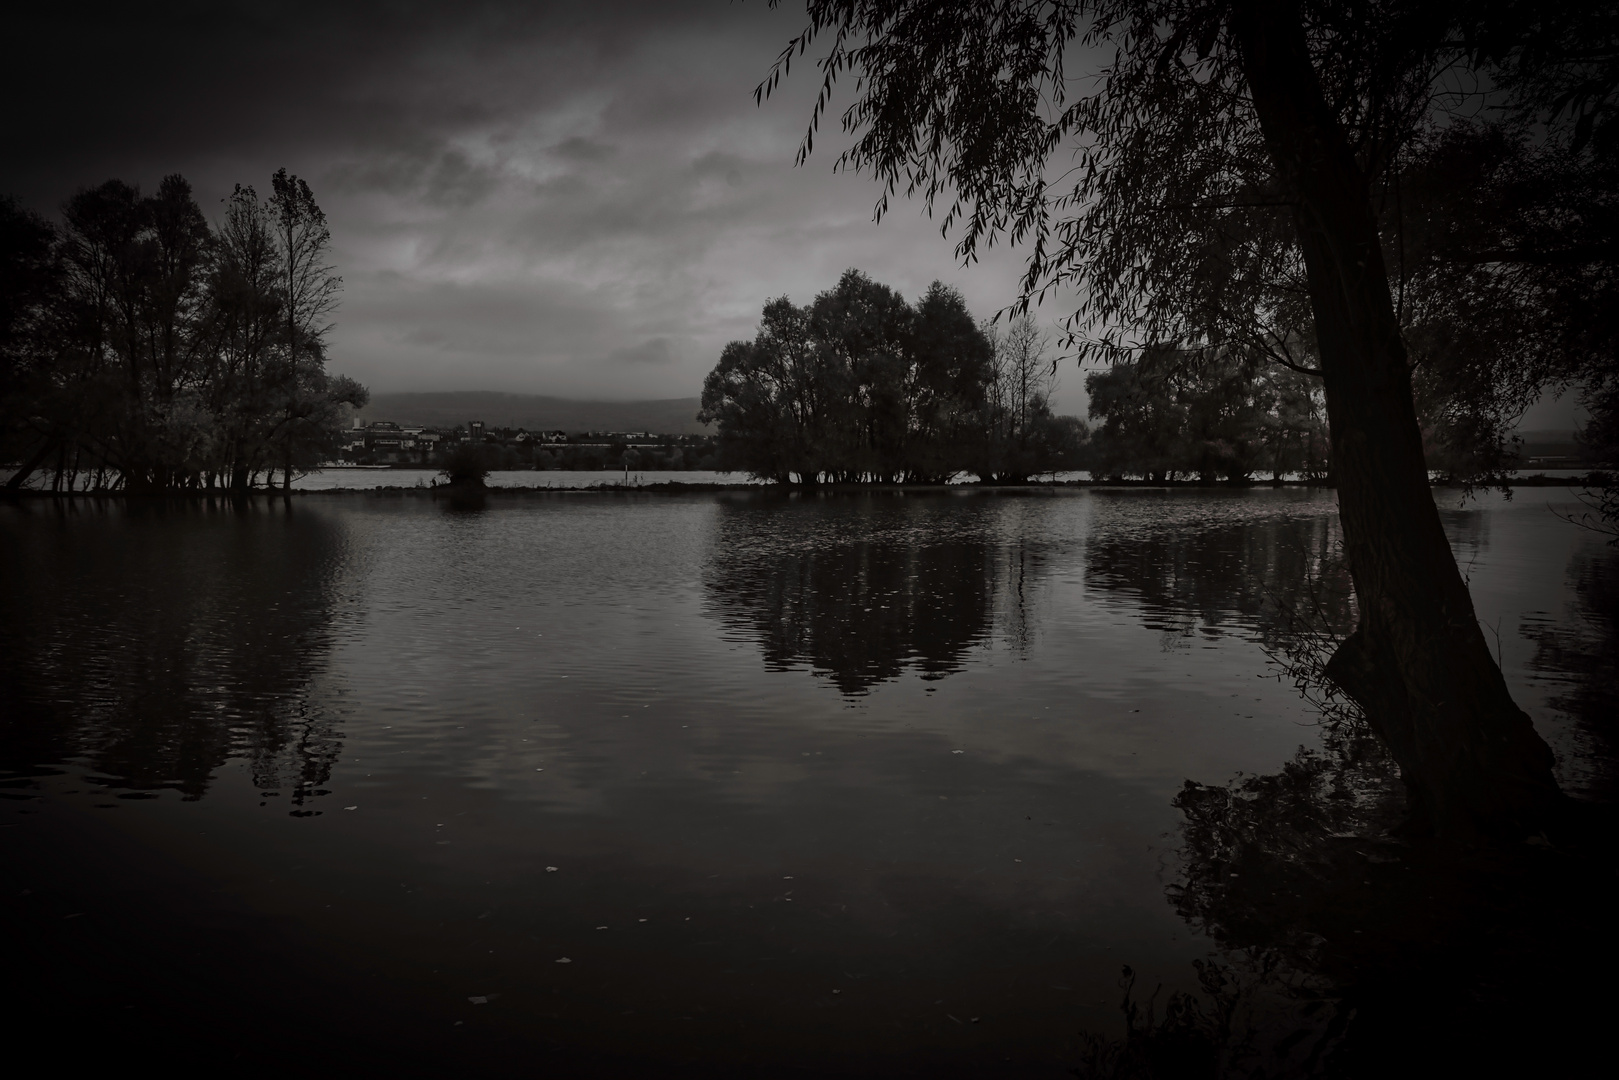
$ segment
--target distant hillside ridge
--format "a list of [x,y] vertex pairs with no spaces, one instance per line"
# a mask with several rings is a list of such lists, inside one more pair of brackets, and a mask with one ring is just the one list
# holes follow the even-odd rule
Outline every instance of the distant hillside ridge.
[[1521,440],[1526,452],[1535,452],[1545,448],[1572,449],[1578,443],[1578,434],[1575,430],[1553,429],[1521,429],[1512,433]]
[[1558,465],[1564,467],[1579,467],[1594,463],[1587,459],[1587,448],[1580,442],[1578,431],[1558,429],[1535,429],[1531,430],[1520,430],[1514,433],[1522,442],[1518,449],[1526,465]]
[[698,423],[699,397],[637,401],[587,401],[540,395],[477,391],[451,392],[377,393],[359,415],[364,422],[385,421],[439,427],[454,427],[477,419],[489,426],[574,432],[591,431],[641,431],[663,435],[712,433],[710,427]]

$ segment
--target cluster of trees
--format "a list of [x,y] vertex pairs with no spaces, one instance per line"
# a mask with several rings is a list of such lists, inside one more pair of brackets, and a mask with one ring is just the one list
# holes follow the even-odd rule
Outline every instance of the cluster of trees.
[[1191,478],[1245,481],[1257,473],[1269,473],[1274,480],[1295,473],[1310,481],[1327,478],[1329,455],[1324,399],[1318,384],[1308,376],[1227,350],[1198,363],[1188,362],[1175,347],[1143,349],[1139,359],[1123,361],[1086,377],[1091,419],[1099,422],[1092,435],[1088,458],[1092,476],[1122,477],[1130,474],[1155,481]]
[[[962,258],[1000,236],[1026,244],[1025,303],[1059,287],[1080,297],[1069,328],[1083,355],[1138,361],[1136,342],[1165,343],[1204,366],[1231,352],[1319,379],[1359,621],[1326,670],[1360,706],[1399,764],[1415,827],[1453,833],[1536,831],[1563,813],[1550,751],[1512,699],[1478,622],[1434,505],[1423,446],[1439,444],[1483,474],[1508,455],[1507,426],[1547,389],[1581,387],[1597,433],[1610,432],[1619,394],[1619,8],[1576,0],[1012,0],[998,4],[942,5],[930,0],[807,0],[808,24],[755,93],[761,100],[818,39],[822,84],[800,160],[841,77],[854,81],[854,99],[841,116],[850,144],[838,163],[880,181],[879,215],[897,190],[917,194],[959,228]],[[1097,58],[1095,78],[1073,79],[1065,68],[1076,56]]]
[[1021,482],[1037,474],[1086,466],[1090,429],[1077,417],[1053,415],[1050,398],[1057,381],[1057,361],[1048,354],[1048,339],[1030,314],[1013,317],[1003,331],[992,324],[980,324],[993,346],[990,376],[980,417],[981,427],[969,470],[986,482]]
[[1068,466],[1084,432],[1074,419],[1053,417],[1049,405],[1050,376],[1038,330],[1026,319],[1002,335],[974,320],[957,292],[936,281],[914,304],[857,270],[848,270],[834,287],[801,308],[785,297],[767,303],[756,339],[730,343],[705,381],[699,420],[717,425],[719,467],[785,483],[945,482],[965,471],[987,479],[1009,480]]
[[[1611,146],[1599,153],[1570,133],[1563,139],[1538,137],[1524,121],[1453,118],[1446,124],[1413,132],[1389,154],[1372,186],[1380,246],[1389,254],[1388,287],[1407,364],[1426,468],[1456,482],[1488,483],[1519,463],[1514,429],[1524,412],[1548,391],[1577,393],[1592,415],[1584,438],[1600,461],[1619,462],[1619,374],[1615,370],[1615,227],[1619,166]],[[1091,356],[1112,356],[1114,371],[1090,377],[1111,400],[1134,383],[1155,405],[1155,419],[1139,418],[1134,426],[1175,427],[1199,413],[1221,415],[1221,455],[1242,476],[1241,442],[1258,449],[1254,468],[1264,468],[1275,434],[1291,426],[1281,413],[1262,419],[1253,409],[1302,391],[1311,394],[1325,451],[1325,390],[1307,271],[1283,209],[1263,205],[1255,188],[1243,195],[1252,202],[1185,219],[1199,229],[1181,240],[1195,273],[1158,315],[1177,332],[1172,343],[1127,350],[1110,330],[1085,343]],[[1208,476],[1202,433],[1171,445],[1131,435],[1104,454],[1110,468],[1149,476],[1163,469]],[[1250,438],[1235,439],[1243,393],[1249,395]],[[1295,469],[1310,470],[1294,453]]]
[[0,458],[23,462],[7,483],[16,489],[42,468],[52,470],[51,487],[152,492],[221,488],[240,491],[315,468],[332,453],[352,408],[365,404],[367,391],[349,378],[326,373],[326,339],[341,282],[329,264],[330,233],[307,183],[283,169],[275,174],[268,200],[238,184],[218,224],[210,226],[183,177],[170,174],[150,196],[117,179],[79,192],[64,203],[60,227],[4,198],[0,205]]

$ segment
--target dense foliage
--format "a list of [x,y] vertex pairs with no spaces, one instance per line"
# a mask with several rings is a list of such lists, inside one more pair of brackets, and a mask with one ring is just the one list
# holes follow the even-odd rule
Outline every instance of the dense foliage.
[[1279,480],[1286,473],[1313,480],[1327,478],[1329,456],[1324,402],[1319,389],[1308,376],[1283,368],[1256,363],[1252,357],[1226,351],[1194,363],[1172,347],[1157,347],[1087,377],[1091,418],[1101,422],[1093,437],[1089,458],[1092,475],[1109,477],[1136,476],[1151,479],[1245,480],[1260,472]]
[[307,183],[281,169],[267,201],[240,184],[227,201],[223,220],[210,227],[182,176],[168,175],[151,196],[118,179],[78,192],[64,204],[60,228],[7,199],[0,202],[0,454],[24,464],[8,483],[15,488],[42,467],[52,470],[51,487],[160,491],[223,487],[242,490],[279,472],[283,485],[329,456],[352,408],[365,404],[366,390],[349,378],[327,374],[325,341],[340,282],[328,264],[329,231]]
[[440,474],[449,484],[470,487],[483,487],[497,448],[475,443],[461,442],[443,456],[443,467]]
[[1014,317],[1003,332],[990,325],[983,328],[994,344],[992,378],[989,382],[980,438],[971,470],[983,481],[1018,482],[1054,469],[1083,467],[1087,460],[1089,430],[1079,418],[1053,415],[1050,400],[1057,378],[1057,362],[1048,356],[1047,338],[1030,315]]
[[965,471],[984,478],[1017,479],[1062,467],[1082,433],[1075,423],[1051,416],[1037,332],[1016,325],[1001,339],[975,322],[958,293],[936,282],[912,305],[892,289],[850,269],[835,286],[801,308],[784,297],[767,303],[756,339],[730,343],[705,381],[699,420],[718,425],[719,466],[782,482],[945,482]]
[[1459,121],[1420,135],[1398,156],[1384,196],[1389,208],[1382,221],[1385,246],[1395,254],[1392,277],[1402,333],[1411,357],[1417,409],[1424,422],[1430,466],[1461,478],[1488,477],[1516,462],[1511,432],[1522,414],[1548,390],[1576,392],[1601,427],[1619,385],[1619,153],[1597,154],[1564,131],[1548,139],[1523,118],[1485,123]]

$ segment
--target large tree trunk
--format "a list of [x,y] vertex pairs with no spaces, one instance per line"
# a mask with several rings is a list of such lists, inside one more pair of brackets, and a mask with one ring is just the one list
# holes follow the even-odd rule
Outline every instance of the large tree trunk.
[[1415,828],[1452,834],[1520,832],[1541,828],[1562,800],[1551,772],[1554,757],[1523,711],[1514,703],[1485,639],[1432,500],[1414,405],[1409,364],[1394,310],[1366,179],[1326,101],[1309,57],[1298,9],[1286,0],[1251,0],[1236,6],[1232,22],[1258,118],[1280,180],[1297,206],[1296,217],[1318,335],[1343,536],[1360,610],[1359,626],[1328,663],[1327,674],[1364,709],[1401,768]]

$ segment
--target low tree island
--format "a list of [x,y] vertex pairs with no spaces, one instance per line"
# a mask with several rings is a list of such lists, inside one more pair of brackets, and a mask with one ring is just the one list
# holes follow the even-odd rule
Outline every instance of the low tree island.
[[330,231],[307,183],[283,169],[273,176],[271,197],[262,201],[251,187],[237,185],[217,226],[210,226],[183,177],[168,175],[151,196],[117,179],[77,193],[64,204],[61,229],[9,199],[0,200],[0,453],[23,463],[6,484],[15,491],[41,470],[51,471],[51,490],[113,490],[135,493],[217,490],[246,492],[259,481],[289,487],[294,474],[313,470],[332,453],[353,409],[364,406],[368,392],[354,380],[326,372],[326,339],[341,282],[329,264]]
[[444,463],[439,475],[449,487],[468,490],[481,490],[485,488],[487,475],[491,471],[489,454],[483,444],[464,442],[458,444],[443,457]]
[[705,381],[699,420],[717,425],[719,467],[782,483],[946,483],[965,471],[986,480],[1021,481],[1039,473],[1072,467],[1085,430],[1077,419],[1053,416],[1050,408],[1051,370],[1038,327],[1024,318],[1002,333],[974,321],[958,293],[936,281],[913,305],[893,290],[852,269],[804,308],[783,297],[766,304],[758,334],[752,342],[731,342]]

